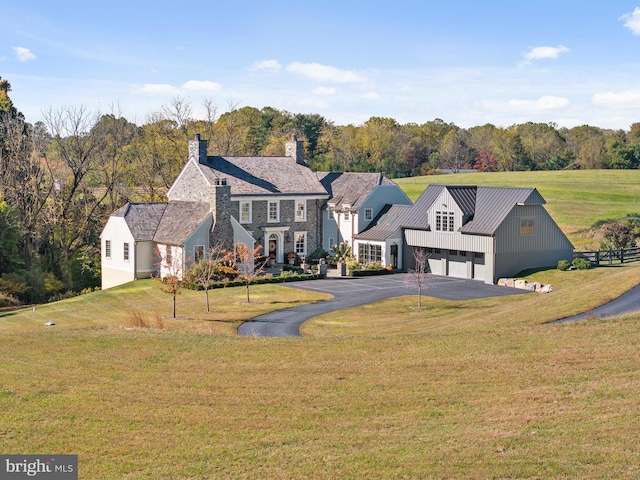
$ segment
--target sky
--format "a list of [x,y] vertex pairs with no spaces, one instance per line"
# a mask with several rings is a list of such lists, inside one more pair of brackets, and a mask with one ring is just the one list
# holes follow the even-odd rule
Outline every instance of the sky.
[[569,128],[583,124],[625,130],[640,119],[640,0],[499,0],[333,1],[256,1],[242,0],[176,1],[114,0],[108,2],[31,0],[6,2],[0,8],[0,76],[11,83],[10,98],[31,124],[41,120],[45,111],[81,106],[93,112],[121,114],[139,125],[177,98],[189,103],[195,117],[204,117],[204,101],[213,101],[221,114],[231,107],[271,107],[293,113],[319,114],[336,125],[359,125],[374,116],[392,118],[401,123],[424,123],[438,118],[465,128],[488,123],[504,127],[528,121],[550,123]]

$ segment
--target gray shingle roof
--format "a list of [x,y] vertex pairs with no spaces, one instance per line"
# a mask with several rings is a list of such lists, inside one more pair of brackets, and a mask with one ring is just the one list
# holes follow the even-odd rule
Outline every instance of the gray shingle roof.
[[114,212],[111,216],[120,217],[124,217],[126,223],[135,241],[152,241],[166,207],[167,203],[127,203]]
[[357,239],[379,241],[383,241],[393,234],[402,226],[404,219],[412,207],[412,205],[391,205],[387,204],[374,219],[366,230],[354,236]]
[[328,202],[337,206],[348,205],[355,210],[368,198],[378,185],[394,185],[394,182],[383,175],[379,173],[339,172],[317,172],[318,179],[329,194],[329,198]]
[[206,218],[210,213],[210,204],[199,202],[171,201],[167,205],[153,240],[159,243],[171,245],[183,245],[187,239],[194,231]]
[[326,191],[311,170],[307,166],[299,164],[292,157],[232,157],[208,156],[206,165],[200,162],[199,166],[205,177],[210,184],[214,184],[217,179],[225,179],[230,186],[232,195],[296,194],[313,194],[326,195]]

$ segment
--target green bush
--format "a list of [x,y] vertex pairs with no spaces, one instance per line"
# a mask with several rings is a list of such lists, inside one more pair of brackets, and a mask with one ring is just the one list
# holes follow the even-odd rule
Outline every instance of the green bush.
[[591,269],[591,264],[587,259],[581,258],[575,258],[572,263],[572,264],[576,269],[581,270]]
[[571,264],[566,260],[563,259],[558,262],[557,269],[561,271],[567,271],[569,268]]

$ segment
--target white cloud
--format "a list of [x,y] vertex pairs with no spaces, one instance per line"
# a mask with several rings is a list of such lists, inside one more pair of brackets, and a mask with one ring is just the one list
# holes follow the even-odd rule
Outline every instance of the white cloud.
[[219,83],[208,81],[201,81],[191,80],[187,82],[182,86],[183,90],[197,91],[218,92],[223,88]]
[[323,65],[316,63],[307,63],[293,62],[287,66],[287,70],[292,73],[300,75],[321,82],[344,83],[361,83],[366,82],[366,78],[352,71],[338,69],[337,67]]
[[549,47],[547,46],[533,47],[526,53],[524,57],[526,61],[529,61],[543,59],[555,59],[559,57],[562,53],[566,53],[570,51],[570,49],[562,45],[557,46],[559,47]]
[[168,84],[146,84],[142,86],[137,86],[133,88],[136,93],[148,94],[153,95],[176,95],[180,93],[180,91],[178,88]]
[[277,60],[265,60],[256,62],[247,69],[252,72],[259,71],[264,71],[271,72],[275,73],[280,71],[282,67]]
[[374,92],[368,92],[364,94],[361,97],[365,99],[377,99],[381,96],[378,93]]
[[333,95],[336,93],[336,89],[331,87],[322,87],[322,86],[316,88],[312,90],[312,92],[318,95]]
[[570,107],[570,102],[566,97],[547,96],[543,96],[536,100],[510,100],[507,104],[507,110],[517,111],[525,113],[534,113],[564,110]]
[[625,21],[624,26],[630,29],[634,35],[640,35],[640,7],[636,7],[633,12],[622,15],[619,20]]
[[218,92],[222,90],[222,86],[216,82],[189,80],[180,87],[168,84],[145,84],[141,86],[134,86],[133,90],[136,93],[152,95],[179,95],[185,91],[204,92]]
[[615,92],[599,93],[592,95],[592,103],[596,105],[602,106],[613,109],[640,108],[640,90],[626,90],[628,91]]
[[37,59],[36,55],[31,52],[30,49],[23,47],[19,47],[13,46],[15,47],[11,47],[15,54],[19,62],[25,62],[33,60]]

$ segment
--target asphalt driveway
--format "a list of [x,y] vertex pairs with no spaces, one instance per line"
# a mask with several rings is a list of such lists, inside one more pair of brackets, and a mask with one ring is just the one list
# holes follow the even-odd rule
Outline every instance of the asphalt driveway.
[[640,311],[640,285],[626,292],[619,297],[601,306],[584,313],[551,322],[553,324],[573,322],[583,320],[589,318],[605,318]]
[[[313,317],[338,310],[365,304],[392,297],[417,294],[417,287],[406,283],[407,273],[365,277],[350,277],[328,278],[319,280],[295,282],[282,285],[286,287],[317,291],[333,294],[333,299],[265,314],[244,323],[238,328],[238,335],[270,337],[301,337],[299,328],[302,323]],[[428,275],[427,283],[423,288],[422,295],[451,300],[461,300],[530,293],[524,290],[485,284],[479,281],[432,275]]]

